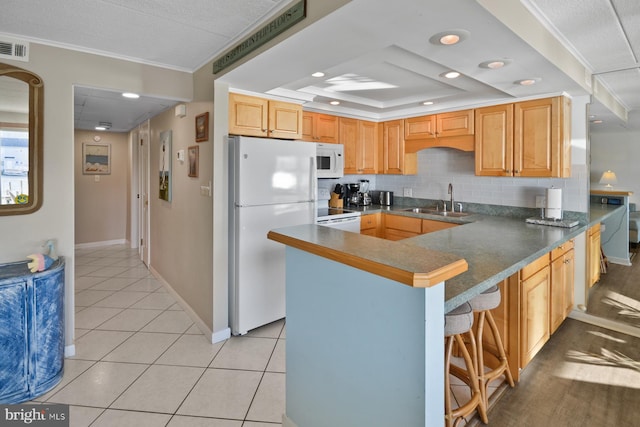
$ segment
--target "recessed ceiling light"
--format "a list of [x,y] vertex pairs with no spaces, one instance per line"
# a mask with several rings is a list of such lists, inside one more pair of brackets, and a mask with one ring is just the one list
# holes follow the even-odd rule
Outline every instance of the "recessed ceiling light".
[[311,75],[314,77],[318,77],[316,78],[323,77],[325,76],[325,73],[321,72],[315,72]]
[[468,31],[460,29],[456,29],[454,30],[450,30],[438,33],[432,36],[429,40],[430,43],[437,45],[443,45],[448,46],[457,44],[463,41],[471,35]]
[[330,104],[336,106],[334,105],[338,105],[341,103],[338,101],[334,101],[336,100],[332,101],[331,100]]
[[432,101],[426,101],[421,104],[425,105],[432,105],[435,103]]
[[99,122],[99,125],[95,127],[95,130],[100,130],[102,131],[110,129],[112,125],[110,122]]
[[126,92],[122,94],[123,97],[133,99],[137,99],[141,96],[137,94],[129,92]]
[[589,123],[595,124],[599,124],[603,123],[603,120],[593,120]]
[[106,129],[106,127],[101,126],[97,126],[96,125],[95,130],[101,131],[105,131]]
[[445,73],[442,73],[440,76],[450,79],[452,79],[456,78],[460,76],[460,73],[455,71],[449,71]]
[[510,59],[495,59],[487,61],[480,63],[479,67],[483,68],[492,69],[498,69],[508,65],[512,62]]
[[530,79],[526,79],[520,80],[516,82],[517,84],[525,86],[529,86],[533,85],[537,83],[542,79],[538,78],[532,78]]

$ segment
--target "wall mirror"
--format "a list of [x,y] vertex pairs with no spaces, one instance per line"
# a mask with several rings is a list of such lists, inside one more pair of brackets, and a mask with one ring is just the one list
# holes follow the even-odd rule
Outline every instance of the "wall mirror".
[[0,215],[15,215],[32,213],[39,209],[42,203],[42,173],[43,103],[44,90],[42,79],[34,73],[8,64],[0,63]]

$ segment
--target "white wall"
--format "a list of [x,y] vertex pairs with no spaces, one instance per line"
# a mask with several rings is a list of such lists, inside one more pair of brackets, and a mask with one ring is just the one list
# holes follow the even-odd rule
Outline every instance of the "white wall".
[[29,254],[41,251],[41,244],[47,239],[56,238],[58,242],[58,253],[67,259],[65,286],[65,339],[67,346],[72,345],[74,333],[74,193],[74,161],[73,86],[78,85],[116,90],[122,90],[175,99],[190,99],[193,95],[193,84],[191,74],[83,53],[31,43],[29,62],[4,60],[2,61],[37,73],[44,81],[44,130],[43,143],[44,155],[43,164],[44,168],[43,201],[42,208],[33,214],[0,217],[0,234],[2,241],[0,248],[0,262],[23,260]]
[[614,185],[614,189],[632,191],[633,193],[629,198],[630,203],[636,203],[640,209],[640,132],[629,132],[622,131],[607,133],[591,133],[591,172],[590,177],[592,184],[592,188],[603,188],[598,183],[603,172],[610,169],[616,173],[618,184]]

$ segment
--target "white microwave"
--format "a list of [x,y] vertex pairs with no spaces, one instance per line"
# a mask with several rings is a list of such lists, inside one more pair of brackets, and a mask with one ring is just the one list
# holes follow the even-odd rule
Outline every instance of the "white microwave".
[[316,143],[316,156],[317,178],[339,178],[343,177],[344,171],[344,146],[341,144]]

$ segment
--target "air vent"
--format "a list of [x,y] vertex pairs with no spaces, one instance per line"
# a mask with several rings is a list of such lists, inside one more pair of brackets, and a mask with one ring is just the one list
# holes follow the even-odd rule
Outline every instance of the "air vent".
[[3,37],[0,41],[0,58],[11,59],[26,62],[30,59],[28,58],[29,44],[28,42]]

